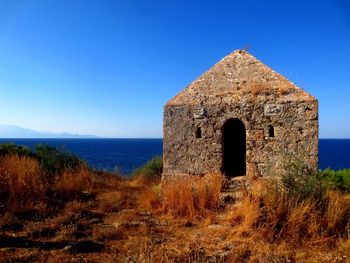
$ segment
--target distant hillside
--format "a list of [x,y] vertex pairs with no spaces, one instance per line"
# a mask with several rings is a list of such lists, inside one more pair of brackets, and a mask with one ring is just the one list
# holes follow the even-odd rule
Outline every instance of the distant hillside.
[[100,138],[100,137],[93,135],[88,135],[74,134],[65,132],[61,133],[45,132],[36,131],[31,129],[19,127],[18,126],[6,125],[0,125],[0,138]]

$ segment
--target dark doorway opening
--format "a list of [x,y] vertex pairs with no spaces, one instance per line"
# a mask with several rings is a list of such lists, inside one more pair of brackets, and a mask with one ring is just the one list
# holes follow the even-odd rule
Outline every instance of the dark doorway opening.
[[225,122],[223,129],[223,139],[222,143],[223,151],[223,156],[222,171],[224,175],[228,177],[232,177],[241,176],[246,174],[246,134],[245,127],[242,121],[238,119],[230,119]]

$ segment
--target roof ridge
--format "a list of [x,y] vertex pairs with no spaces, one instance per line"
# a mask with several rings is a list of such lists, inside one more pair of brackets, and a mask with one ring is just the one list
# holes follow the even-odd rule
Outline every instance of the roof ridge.
[[170,100],[167,105],[192,103],[197,103],[210,100],[211,97],[226,96],[238,100],[255,100],[259,97],[263,97],[267,100],[317,100],[288,79],[271,68],[252,55],[246,50],[238,49],[223,57],[220,61],[213,65],[210,69],[190,83],[187,87]]

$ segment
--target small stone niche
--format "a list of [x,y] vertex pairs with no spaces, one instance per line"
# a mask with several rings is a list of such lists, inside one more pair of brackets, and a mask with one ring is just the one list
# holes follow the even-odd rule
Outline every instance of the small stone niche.
[[275,131],[274,126],[270,125],[268,127],[268,137],[270,138],[274,138],[275,136]]
[[196,130],[195,135],[197,139],[202,138],[202,132],[201,127],[197,127]]

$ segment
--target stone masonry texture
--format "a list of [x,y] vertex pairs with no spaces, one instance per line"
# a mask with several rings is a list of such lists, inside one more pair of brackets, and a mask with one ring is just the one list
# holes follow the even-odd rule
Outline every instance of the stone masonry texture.
[[[272,171],[280,170],[282,165],[281,159],[284,154],[300,154],[305,162],[313,169],[317,169],[318,163],[318,100],[310,95],[278,73],[268,67],[244,50],[237,50],[224,58],[174,97],[164,106],[163,127],[163,161],[164,165],[163,176],[169,176],[179,174],[187,174],[200,175],[210,173],[223,173],[223,127],[226,121],[233,119],[238,119],[244,124],[246,142],[245,156],[246,176],[266,176]],[[269,131],[272,127],[274,136],[270,136]]]

